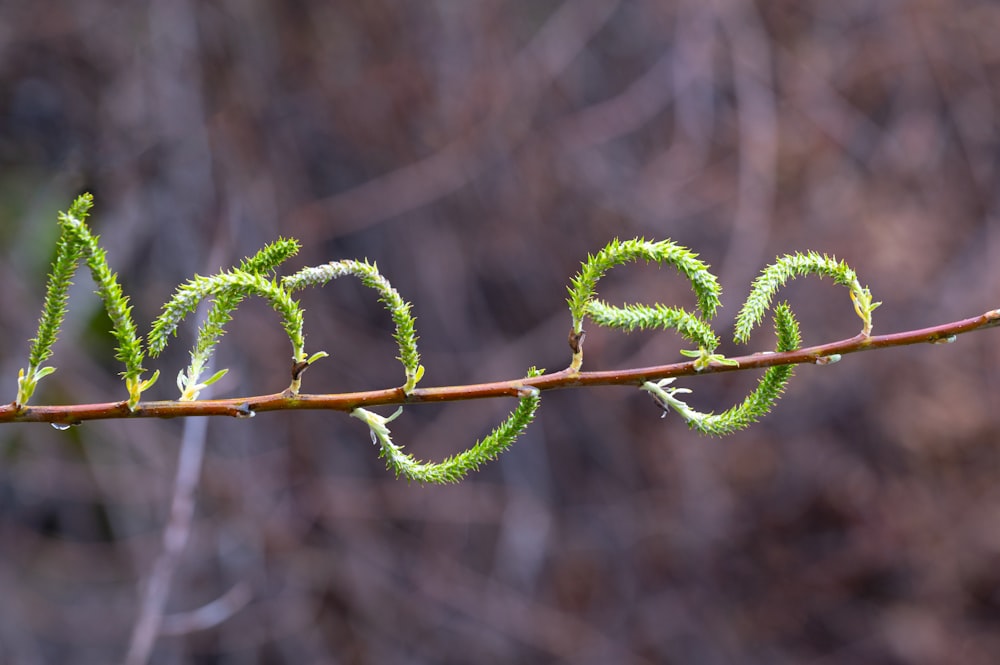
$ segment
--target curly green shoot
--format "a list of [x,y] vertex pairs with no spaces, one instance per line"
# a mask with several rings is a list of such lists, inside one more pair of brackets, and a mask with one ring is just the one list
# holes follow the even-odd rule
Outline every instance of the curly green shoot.
[[[485,463],[494,460],[509,448],[531,423],[540,404],[540,390],[532,387],[523,387],[517,408],[487,436],[468,449],[437,463],[420,461],[403,451],[403,447],[393,442],[387,425],[401,414],[403,407],[399,407],[391,416],[384,417],[363,408],[357,408],[350,414],[368,424],[373,443],[380,446],[380,455],[386,462],[387,468],[400,476],[423,483],[445,484],[458,482]],[[532,367],[527,373],[528,378],[540,376],[542,372]]]
[[18,383],[18,393],[15,403],[26,406],[40,380],[54,372],[55,368],[42,365],[52,354],[52,350],[68,308],[68,293],[82,250],[79,238],[66,227],[85,221],[94,203],[91,194],[84,194],[75,199],[68,212],[59,213],[60,234],[56,248],[56,255],[48,279],[45,298],[36,337],[32,339],[28,368],[19,370]]
[[[533,368],[522,378],[483,384],[421,388],[417,386],[423,375],[412,308],[371,262],[346,259],[303,269],[282,278],[273,273],[300,249],[297,240],[280,238],[234,268],[207,277],[197,276],[179,286],[153,323],[144,349],[132,318],[132,308],[98,241],[85,224],[93,199],[83,194],[58,218],[61,229],[36,335],[30,342],[28,368],[19,370],[17,400],[0,408],[0,422],[48,422],[62,426],[102,418],[224,415],[243,418],[264,410],[325,409],[344,411],[365,422],[390,471],[421,483],[454,483],[506,451],[533,421],[544,390],[601,385],[634,385],[651,394],[664,413],[675,411],[695,432],[719,437],[741,430],[765,416],[782,394],[796,364],[830,365],[846,354],[913,343],[951,344],[959,334],[1000,326],[1000,308],[975,317],[918,330],[872,336],[872,313],[879,305],[846,263],[814,252],[785,255],[761,271],[736,319],[735,340],[743,344],[766,314],[778,290],[795,277],[815,274],[847,287],[856,314],[862,319],[862,333],[849,339],[801,349],[800,329],[787,302],[775,306],[773,317],[777,339],[776,352],[727,357],[715,351],[720,341],[709,323],[719,306],[720,286],[708,267],[691,251],[670,241],[614,240],[584,262],[568,288],[572,325],[569,338],[573,356],[568,368],[546,376]],[[357,393],[310,395],[300,393],[302,372],[327,353],[305,354],[304,313],[293,293],[308,286],[318,286],[350,274],[375,291],[392,318],[405,380],[400,387]],[[69,286],[81,259],[85,260],[110,319],[129,400],[95,405],[32,406],[28,404],[40,380],[56,370],[47,364],[67,311]],[[264,297],[277,312],[292,347],[291,384],[279,394],[198,401],[199,393],[225,375],[225,368],[202,380],[237,306],[250,296]],[[419,461],[394,442],[388,425],[402,413],[402,405],[513,396],[520,402],[507,419],[469,449],[436,463]],[[594,324],[624,330],[674,330],[698,348],[678,350],[686,361],[653,367],[582,372],[583,321],[589,317]],[[611,305],[597,297],[597,282],[613,267],[640,260],[671,265],[689,280],[698,302],[697,313],[659,303]],[[199,328],[188,367],[178,374],[178,401],[141,401],[141,396],[159,376],[142,379],[144,354],[158,358],[185,318],[205,299],[212,301]],[[756,387],[739,403],[720,413],[697,411],[680,397],[692,390],[673,385],[678,377],[750,369],[765,369]],[[371,407],[399,405],[390,417],[376,414]]]
[[415,321],[411,314],[411,304],[405,301],[387,279],[380,274],[375,264],[371,264],[366,261],[342,260],[318,266],[306,268],[282,280],[283,286],[292,292],[310,286],[323,285],[332,280],[342,276],[351,275],[358,277],[364,285],[375,290],[379,295],[379,301],[383,303],[389,311],[395,326],[394,338],[397,343],[400,354],[397,358],[403,364],[405,379],[402,389],[405,394],[411,394],[424,373],[416,343]]
[[589,255],[578,274],[571,279],[568,302],[573,322],[569,338],[573,356],[570,367],[578,371],[582,365],[583,319],[588,316],[597,324],[627,330],[654,328],[672,328],[712,352],[719,340],[703,320],[681,308],[633,306],[613,307],[596,298],[596,284],[609,269],[622,264],[640,260],[673,266],[689,280],[697,298],[699,311],[705,320],[713,318],[719,305],[720,285],[705,263],[699,260],[694,252],[669,240],[651,242],[641,238],[623,241],[615,239],[595,255]]
[[[195,345],[190,354],[192,363],[178,374],[177,382],[178,388],[181,392],[180,400],[196,400],[201,391],[220,380],[229,370],[221,369],[202,382],[201,374],[208,365],[214,352],[216,346],[225,332],[225,327],[232,319],[232,313],[249,294],[234,289],[218,293],[214,298],[212,305],[198,331]],[[297,253],[300,248],[299,241],[292,239],[280,238],[267,245],[253,256],[242,260],[238,270],[249,274],[266,275],[272,272],[282,263]]]

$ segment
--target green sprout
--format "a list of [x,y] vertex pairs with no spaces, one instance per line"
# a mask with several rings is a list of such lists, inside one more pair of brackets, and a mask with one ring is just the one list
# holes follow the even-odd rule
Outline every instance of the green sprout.
[[[153,322],[144,346],[136,331],[129,302],[98,241],[86,224],[94,200],[84,193],[59,217],[60,233],[36,335],[31,341],[27,368],[19,369],[14,414],[24,417],[40,380],[56,371],[48,362],[67,310],[69,286],[81,260],[85,261],[107,313],[117,342],[116,357],[122,364],[129,412],[138,411],[141,397],[157,380],[160,370],[143,379],[145,353],[158,358],[185,318],[195,312],[202,301],[211,301],[198,328],[188,366],[177,374],[180,403],[197,400],[201,392],[224,377],[228,370],[220,369],[203,379],[233,313],[248,296],[264,298],[276,312],[292,346],[291,382],[284,397],[291,400],[300,393],[302,372],[328,354],[324,351],[306,353],[303,310],[292,294],[308,286],[321,286],[342,276],[352,275],[374,291],[391,316],[404,374],[403,386],[390,390],[399,401],[416,401],[428,396],[416,388],[423,376],[412,307],[371,262],[345,259],[302,269],[282,278],[275,274],[277,268],[300,250],[295,239],[279,238],[236,266],[207,277],[197,275],[179,286]],[[567,300],[572,320],[569,341],[574,356],[560,378],[571,382],[582,378],[584,320],[627,332],[654,329],[675,331],[698,348],[680,350],[698,373],[739,366],[739,362],[716,352],[720,341],[710,323],[720,305],[721,288],[708,266],[690,250],[668,240],[655,242],[639,238],[623,241],[614,239],[595,255],[589,255],[571,281]],[[454,483],[507,450],[533,420],[540,403],[540,371],[532,367],[523,381],[512,384],[519,404],[500,425],[470,448],[437,463],[419,461],[393,441],[389,425],[402,414],[402,406],[387,417],[357,406],[350,414],[365,423],[388,468],[398,476],[426,483]],[[744,344],[770,308],[777,291],[793,278],[815,274],[847,287],[856,314],[863,320],[862,336],[871,337],[872,313],[879,305],[847,264],[825,255],[811,252],[784,255],[760,272],[735,320],[735,342]],[[766,369],[755,387],[741,402],[718,414],[698,411],[681,398],[692,390],[673,385],[675,377],[643,382],[642,386],[665,412],[677,412],[693,430],[710,435],[725,435],[744,428],[768,414],[792,375],[791,364],[777,364]],[[597,297],[597,283],[611,268],[639,260],[673,267],[689,281],[697,301],[697,312],[658,303],[611,305]],[[787,302],[772,308],[777,352],[797,350],[802,342],[797,323]],[[840,354],[830,352],[815,359],[817,365],[838,362]],[[236,416],[253,415],[248,402],[236,409]],[[1000,309],[986,313],[989,325],[1000,318]],[[928,341],[945,343],[955,338],[939,334]]]

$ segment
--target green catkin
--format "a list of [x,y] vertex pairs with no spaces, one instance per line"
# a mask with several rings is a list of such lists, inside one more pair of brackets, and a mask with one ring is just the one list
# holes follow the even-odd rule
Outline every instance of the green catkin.
[[[228,290],[217,294],[198,331],[194,347],[190,353],[191,361],[186,371],[182,371],[178,378],[178,387],[181,392],[181,399],[196,399],[200,391],[225,374],[225,370],[216,373],[208,383],[199,383],[202,371],[207,367],[218,343],[225,331],[225,327],[232,319],[232,313],[248,295],[238,290]],[[250,274],[265,275],[272,272],[282,263],[297,253],[300,248],[299,241],[292,239],[280,238],[267,245],[253,256],[243,260],[237,270]]]
[[697,298],[699,311],[705,319],[713,318],[720,303],[721,288],[716,278],[709,270],[709,266],[698,259],[696,254],[686,248],[668,240],[653,242],[640,238],[625,241],[613,240],[603,249],[595,255],[589,255],[578,274],[571,280],[568,302],[573,321],[574,331],[580,332],[583,320],[588,314],[588,307],[595,300],[596,284],[609,269],[622,264],[640,260],[673,266],[690,281]]
[[[394,336],[405,375],[402,395],[413,395],[423,374],[412,308],[371,262],[344,260],[302,269],[280,279],[273,272],[301,248],[297,240],[280,238],[233,268],[208,277],[197,276],[178,287],[152,325],[144,350],[132,317],[132,309],[96,237],[85,224],[93,199],[84,193],[59,218],[61,230],[36,336],[31,340],[28,369],[19,371],[17,406],[24,409],[39,380],[55,370],[46,366],[66,313],[69,286],[81,259],[86,262],[109,317],[118,345],[115,356],[124,363],[129,409],[136,409],[140,395],[157,378],[142,379],[144,353],[159,356],[181,323],[204,299],[213,299],[191,353],[191,365],[177,377],[182,400],[195,399],[200,391],[225,373],[222,369],[203,383],[200,378],[238,305],[249,296],[263,297],[278,313],[293,350],[292,394],[297,394],[301,371],[326,353],[305,354],[302,310],[292,293],[309,286],[322,286],[334,279],[350,274],[375,291],[395,324]],[[582,355],[583,322],[587,318],[598,325],[627,331],[653,329],[674,330],[699,348],[680,352],[694,359],[695,371],[737,363],[713,352],[720,342],[709,323],[719,307],[720,286],[708,266],[691,251],[668,240],[655,242],[639,238],[611,241],[599,252],[588,257],[570,283],[568,302],[573,324],[569,340],[575,356],[567,372],[579,371]],[[403,409],[388,418],[359,407],[350,414],[366,423],[388,469],[401,476],[424,483],[455,483],[506,451],[533,420],[540,404],[540,390],[524,385],[517,390],[519,402],[507,419],[469,449],[436,463],[419,461],[392,440],[388,425]],[[832,257],[811,252],[781,256],[754,280],[749,295],[736,318],[735,339],[744,343],[769,309],[777,291],[794,277],[817,274],[849,288],[855,310],[864,321],[863,334],[871,333],[871,313],[878,305],[850,267]],[[753,391],[740,403],[718,414],[697,412],[676,396],[691,390],[671,386],[672,378],[642,385],[664,408],[678,411],[690,427],[704,434],[721,436],[743,429],[769,412],[792,374],[792,365],[768,367]],[[697,299],[697,313],[656,303],[613,306],[597,297],[597,282],[613,267],[639,260],[672,266],[689,281]],[[778,352],[796,350],[801,343],[798,325],[787,302],[773,308]],[[542,374],[531,368],[528,379]]]
[[292,292],[310,286],[320,286],[340,277],[350,275],[357,277],[366,286],[375,290],[379,295],[379,301],[383,303],[389,311],[395,325],[394,338],[401,354],[397,357],[404,366],[405,381],[403,389],[406,394],[410,394],[423,375],[423,371],[417,346],[417,336],[415,330],[415,321],[411,313],[411,304],[405,301],[387,279],[379,273],[377,266],[366,261],[342,260],[318,266],[306,268],[282,280],[283,286]]
[[[351,415],[369,424],[373,440],[380,446],[380,457],[385,460],[387,468],[400,476],[423,483],[442,484],[458,482],[471,472],[479,469],[482,464],[495,459],[509,448],[533,420],[540,404],[540,391],[534,388],[526,388],[515,410],[487,436],[466,451],[447,458],[439,463],[423,462],[404,452],[402,447],[392,441],[387,424],[401,413],[402,407],[387,419],[364,409],[356,409]],[[528,373],[528,377],[540,376],[542,372],[532,368]]]

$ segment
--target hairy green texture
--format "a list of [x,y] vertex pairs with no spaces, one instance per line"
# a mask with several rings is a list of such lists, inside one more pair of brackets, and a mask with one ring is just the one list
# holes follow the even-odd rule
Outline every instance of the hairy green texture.
[[148,338],[149,355],[157,356],[163,351],[171,335],[176,335],[178,325],[185,317],[194,312],[199,302],[208,297],[232,298],[236,296],[255,295],[266,299],[281,317],[283,326],[293,347],[293,358],[296,362],[305,360],[302,310],[286,289],[264,275],[236,269],[207,277],[198,276],[179,287],[169,301],[164,305],[162,313],[154,322]]
[[68,213],[60,213],[59,222],[62,229],[52,270],[50,274],[38,334],[33,340],[29,358],[29,370],[19,372],[18,405],[26,404],[40,379],[53,372],[54,368],[40,367],[49,356],[67,310],[68,290],[80,259],[85,258],[112,325],[112,331],[118,343],[115,357],[125,364],[124,378],[129,392],[128,407],[134,410],[142,391],[153,383],[156,377],[143,381],[141,377],[144,354],[131,313],[132,309],[117,280],[117,275],[110,270],[105,252],[98,244],[99,238],[91,233],[85,222],[94,201],[90,194],[83,194],[74,201]]
[[[222,376],[226,370],[217,373],[205,383],[200,381],[201,374],[209,362],[220,339],[225,332],[225,327],[232,319],[232,313],[249,294],[235,289],[221,292],[214,297],[212,305],[198,331],[195,345],[191,353],[191,362],[186,371],[182,371],[178,377],[178,387],[181,392],[181,399],[189,400],[196,399],[200,391]],[[282,263],[297,253],[300,248],[300,243],[293,239],[280,238],[267,245],[254,255],[243,260],[237,270],[250,274],[265,275],[273,271]]]
[[[597,281],[611,268],[628,262],[640,260],[672,265],[690,281],[697,298],[699,310],[705,319],[713,318],[718,307],[721,289],[716,278],[709,270],[709,266],[698,259],[696,254],[686,248],[668,240],[652,242],[637,238],[628,241],[613,240],[595,255],[589,255],[578,274],[571,281],[568,303],[573,320],[573,330],[578,333],[582,330],[582,321],[589,313],[589,305],[594,301]],[[647,327],[661,327],[655,323],[650,323]]]
[[40,367],[50,356],[60,327],[67,311],[68,291],[82,251],[79,240],[75,235],[66,231],[66,226],[73,220],[83,223],[86,219],[93,204],[93,198],[88,194],[83,194],[75,200],[67,213],[59,213],[60,225],[63,229],[58,240],[55,259],[49,277],[37,335],[32,341],[29,362],[32,367]]
[[[753,391],[740,403],[719,414],[697,412],[675,396],[690,390],[665,387],[674,380],[670,379],[656,383],[646,382],[642,388],[652,394],[664,408],[672,408],[680,414],[691,428],[703,434],[722,436],[744,429],[766,415],[780,396],[793,372],[792,365],[768,367]],[[775,308],[774,317],[775,330],[778,338],[776,350],[780,352],[797,349],[801,342],[798,325],[788,303],[781,303]]]
[[751,332],[763,319],[777,291],[790,280],[798,276],[813,274],[830,277],[837,283],[850,288],[853,295],[856,291],[862,291],[854,271],[844,262],[838,262],[836,258],[814,252],[790,254],[779,258],[772,264],[766,267],[754,281],[749,295],[737,317],[735,329],[735,340],[739,343],[745,343],[749,338]]
[[132,306],[128,304],[129,299],[123,292],[115,273],[110,270],[105,251],[98,244],[99,237],[92,235],[86,227],[78,225],[76,232],[83,245],[83,253],[113,326],[113,333],[119,344],[115,357],[126,365],[125,378],[137,377],[142,373],[143,350],[132,315]]
[[[743,429],[756,422],[769,412],[782,393],[794,370],[790,364],[768,368],[753,391],[739,404],[718,415],[709,415],[701,420],[688,420],[689,425],[700,432],[707,434],[721,436]],[[801,343],[798,325],[791,309],[785,302],[775,307],[774,324],[778,340],[776,351],[781,352],[795,350]]]
[[[391,416],[383,417],[365,409],[355,409],[351,415],[362,420],[369,426],[373,441],[380,446],[380,455],[386,462],[387,467],[397,475],[423,483],[444,484],[458,482],[485,463],[493,460],[507,450],[532,421],[540,403],[540,393],[536,388],[524,388],[524,393],[514,411],[486,437],[467,450],[446,459],[439,463],[421,462],[403,451],[403,447],[393,442],[387,425],[401,413],[402,406]],[[542,373],[532,368],[528,373],[528,377],[537,376]]]
[[410,394],[423,375],[423,368],[420,364],[414,320],[411,311],[411,304],[405,301],[387,279],[379,273],[377,266],[366,261],[342,260],[318,266],[306,268],[282,280],[283,286],[291,292],[310,286],[322,285],[336,278],[348,275],[356,276],[364,285],[377,291],[380,300],[388,309],[395,325],[394,339],[396,340],[400,354],[398,358],[404,367],[405,379],[404,392]]
[[33,358],[48,354],[65,312],[66,291],[79,258],[85,258],[112,325],[112,331],[118,343],[116,358],[125,364],[124,378],[129,391],[128,407],[134,410],[142,391],[155,381],[155,377],[147,381],[141,379],[144,352],[131,314],[132,308],[122,290],[115,273],[110,270],[105,252],[99,245],[99,238],[91,233],[85,222],[93,200],[87,194],[77,198],[69,212],[60,216],[62,231],[59,254],[51,276],[39,336],[32,351]]
[[705,348],[713,349],[718,346],[719,342],[711,327],[703,320],[681,308],[669,307],[659,304],[651,306],[638,304],[613,307],[598,299],[593,299],[587,305],[587,316],[598,325],[630,331],[657,328],[666,330],[671,329],[677,330],[681,335]]
[[238,269],[248,273],[265,274],[275,271],[278,266],[297,254],[301,247],[301,243],[297,239],[280,237],[273,242],[268,244],[252,256],[244,259]]
[[26,405],[40,380],[56,370],[51,367],[42,367],[43,363],[50,357],[68,307],[68,292],[82,252],[80,240],[70,228],[75,224],[82,224],[86,219],[94,203],[91,194],[83,194],[73,202],[68,212],[58,214],[61,231],[56,248],[56,253],[48,279],[45,298],[36,337],[31,340],[28,368],[19,370],[18,393],[15,403],[22,406]]
[[[278,313],[293,348],[292,382],[288,393],[298,394],[301,372],[326,352],[307,355],[304,350],[303,311],[291,294],[306,287],[321,285],[350,274],[375,291],[395,323],[394,335],[406,376],[402,392],[413,396],[423,373],[411,307],[372,263],[347,259],[304,269],[280,279],[273,274],[277,267],[300,249],[298,241],[280,238],[234,268],[208,277],[198,276],[179,286],[151,327],[146,352],[158,357],[184,318],[193,313],[203,299],[213,300],[198,331],[189,366],[177,376],[182,400],[195,400],[202,389],[219,379],[226,369],[205,380],[200,379],[236,308],[250,295],[265,298]],[[708,322],[716,315],[721,288],[707,266],[691,251],[670,241],[651,242],[640,238],[625,241],[613,240],[597,254],[589,256],[570,284],[568,302],[574,323],[568,340],[575,356],[563,376],[573,379],[582,362],[583,320],[588,317],[596,324],[628,331],[651,329],[675,330],[699,348],[681,351],[699,372],[739,364],[715,352],[719,341]],[[59,219],[61,230],[36,337],[31,340],[28,370],[19,370],[17,406],[25,406],[39,380],[55,370],[42,364],[49,359],[67,308],[68,291],[79,260],[85,259],[109,316],[118,345],[116,357],[124,363],[129,409],[136,410],[141,393],[155,382],[158,372],[146,380],[141,378],[144,353],[132,317],[132,309],[103,250],[85,223],[93,199],[83,194]],[[403,409],[386,418],[361,407],[350,414],[366,423],[389,469],[412,480],[429,483],[454,483],[507,450],[533,419],[541,401],[539,388],[513,383],[520,403],[503,423],[471,448],[437,463],[418,461],[393,442],[388,425]],[[879,306],[851,268],[831,257],[810,252],[781,256],[754,280],[749,297],[736,318],[735,339],[744,343],[767,312],[777,291],[794,277],[817,274],[849,288],[854,309],[863,322],[862,335],[870,336],[872,312]],[[725,435],[744,428],[766,415],[780,396],[792,372],[791,364],[768,367],[753,391],[740,403],[719,414],[696,411],[678,397],[691,390],[673,386],[674,377],[642,385],[666,411],[677,411],[691,428],[708,435]],[[596,284],[612,267],[640,260],[671,265],[690,281],[698,301],[698,314],[660,304],[612,306],[597,297]],[[794,350],[801,344],[798,325],[787,302],[773,308],[778,352]],[[832,353],[817,360],[825,365],[840,358]],[[542,374],[531,368],[528,378]]]

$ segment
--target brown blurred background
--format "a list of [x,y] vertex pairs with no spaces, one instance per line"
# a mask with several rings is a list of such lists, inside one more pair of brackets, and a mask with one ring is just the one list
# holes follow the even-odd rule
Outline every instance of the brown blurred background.
[[[415,308],[428,386],[517,377],[533,364],[554,371],[567,364],[565,286],[583,258],[613,237],[673,238],[712,264],[726,291],[717,329],[726,338],[755,273],[781,252],[815,249],[847,259],[884,305],[876,313],[876,333],[941,323],[1000,306],[1000,142],[1000,6],[991,2],[660,1],[296,2],[159,0],[133,3],[10,0],[0,5],[0,371],[10,400],[33,335],[57,230],[55,214],[83,190],[97,197],[92,223],[133,302],[142,332],[180,281],[231,265],[281,234],[305,244],[285,271],[340,258],[373,259]],[[758,426],[724,440],[701,439],[635,389],[607,388],[546,394],[538,420],[508,454],[457,486],[429,489],[394,479],[378,459],[363,424],[338,413],[290,413],[208,422],[189,541],[176,559],[151,663],[996,663],[1000,657],[1000,421],[997,409],[1000,333],[987,330],[946,346],[911,347],[848,357],[837,366],[800,368],[778,409]],[[0,663],[122,663],[162,546],[181,442],[200,433],[191,421],[93,422],[62,433],[44,425],[6,425],[0,432]],[[303,294],[309,349],[332,353],[304,378],[310,393],[399,385],[389,317],[366,289],[346,280]],[[35,404],[122,399],[107,320],[84,272],[72,292],[69,316]],[[216,396],[274,392],[288,385],[289,348],[275,314],[258,301],[239,310],[218,352],[218,366],[231,368]],[[513,405],[502,401],[408,408],[394,426],[395,439],[420,458],[440,459],[485,435]],[[786,289],[809,344],[848,337],[859,328],[845,291],[807,279]],[[586,369],[678,361],[676,335],[615,334],[590,328]],[[693,304],[688,286],[671,271],[629,265],[600,284],[608,300]],[[755,376],[686,379],[698,408],[719,411],[742,398]],[[169,399],[193,338],[190,325],[152,367],[164,373],[149,397]],[[752,350],[773,344],[762,330]]]

